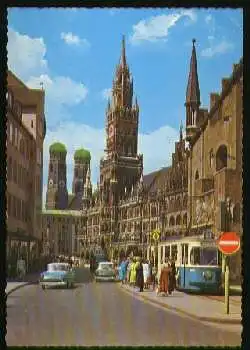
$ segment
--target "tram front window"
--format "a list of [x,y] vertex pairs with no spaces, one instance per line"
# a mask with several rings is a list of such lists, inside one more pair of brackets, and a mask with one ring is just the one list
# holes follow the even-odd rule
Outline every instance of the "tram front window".
[[213,248],[206,248],[194,247],[191,249],[190,256],[190,263],[193,265],[213,265],[211,266],[217,265],[218,261],[217,256],[217,250]]
[[213,266],[218,264],[218,257],[217,250],[213,248],[201,248],[201,260],[200,264],[203,265],[211,265]]

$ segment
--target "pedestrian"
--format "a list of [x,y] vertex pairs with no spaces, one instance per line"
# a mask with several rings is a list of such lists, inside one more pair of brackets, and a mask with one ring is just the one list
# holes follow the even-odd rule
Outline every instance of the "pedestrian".
[[169,289],[171,295],[173,291],[176,290],[176,272],[175,259],[172,258],[170,264],[170,268],[171,268],[170,272],[169,281]]
[[129,257],[128,262],[126,277],[126,284],[127,282],[130,286],[130,275],[132,263],[132,259],[130,258]]
[[22,279],[25,276],[26,272],[26,264],[24,259],[21,255],[21,257],[18,261],[17,259],[17,273],[18,277]]
[[139,289],[139,292],[143,292],[144,283],[143,266],[141,259],[139,262],[138,260],[138,263],[136,267],[136,284]]
[[169,292],[169,276],[171,269],[168,261],[166,260],[164,264],[162,265],[160,274],[158,290],[158,295],[161,293],[163,293],[164,296],[167,296]]
[[149,277],[149,268],[148,261],[144,261],[143,266],[143,270],[144,284],[144,288],[147,289],[148,289]]
[[130,282],[131,286],[135,287],[136,281],[136,262],[134,258],[133,261],[131,265],[130,272]]
[[152,269],[152,287],[154,292],[156,284],[157,280],[156,282],[157,276],[156,277],[157,273],[157,269],[156,266],[151,263]]
[[119,267],[119,279],[122,283],[123,284],[125,283],[126,273],[126,268],[127,268],[125,256],[124,259],[123,257]]

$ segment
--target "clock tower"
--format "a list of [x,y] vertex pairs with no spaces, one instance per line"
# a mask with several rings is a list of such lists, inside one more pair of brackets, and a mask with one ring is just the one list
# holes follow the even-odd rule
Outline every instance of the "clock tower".
[[67,209],[68,205],[67,177],[66,172],[66,158],[67,152],[66,148],[62,143],[56,142],[50,146],[49,153],[50,151],[50,157],[48,175],[48,180],[46,198],[46,209]]
[[127,61],[125,49],[125,40],[123,36],[120,61],[116,68],[115,76],[113,81],[112,92],[112,98],[108,101],[108,105],[106,111],[106,156],[100,161],[100,186],[103,201],[111,205],[115,205],[119,199],[123,197],[126,187],[128,191],[135,187],[139,180],[143,169],[143,160],[142,155],[138,155],[138,132],[139,110],[137,99],[133,97],[133,81]]

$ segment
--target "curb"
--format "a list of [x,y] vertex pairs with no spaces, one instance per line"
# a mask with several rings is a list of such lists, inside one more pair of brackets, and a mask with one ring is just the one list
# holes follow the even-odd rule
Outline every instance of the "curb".
[[[134,296],[138,299],[143,299],[150,302],[160,306],[166,309],[174,311],[185,315],[196,320],[202,321],[205,322],[219,323],[230,324],[241,324],[241,320],[227,319],[222,319],[210,317],[197,316],[191,313],[187,312],[182,309],[171,306],[166,304],[159,301],[153,300],[150,298],[143,295],[137,296],[138,295]],[[134,292],[124,288],[120,286],[121,289],[131,295],[131,294],[134,295]]]
[[39,282],[37,281],[35,282],[23,282],[23,284],[18,285],[7,292],[6,295],[7,297],[12,293],[17,290],[23,287],[34,284],[38,284]]

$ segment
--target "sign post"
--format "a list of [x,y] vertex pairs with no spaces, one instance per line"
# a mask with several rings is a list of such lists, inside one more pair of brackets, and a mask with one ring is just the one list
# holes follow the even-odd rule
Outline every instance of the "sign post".
[[[218,244],[218,248],[223,254],[223,258],[224,262],[222,267],[225,272],[224,278],[225,278],[224,288],[225,290],[225,313],[229,315],[229,292],[230,288],[229,283],[229,257],[227,256],[235,254],[240,248],[240,239],[238,235],[234,232],[224,232],[219,238],[217,244]],[[224,266],[225,266],[225,270],[224,270]]]

